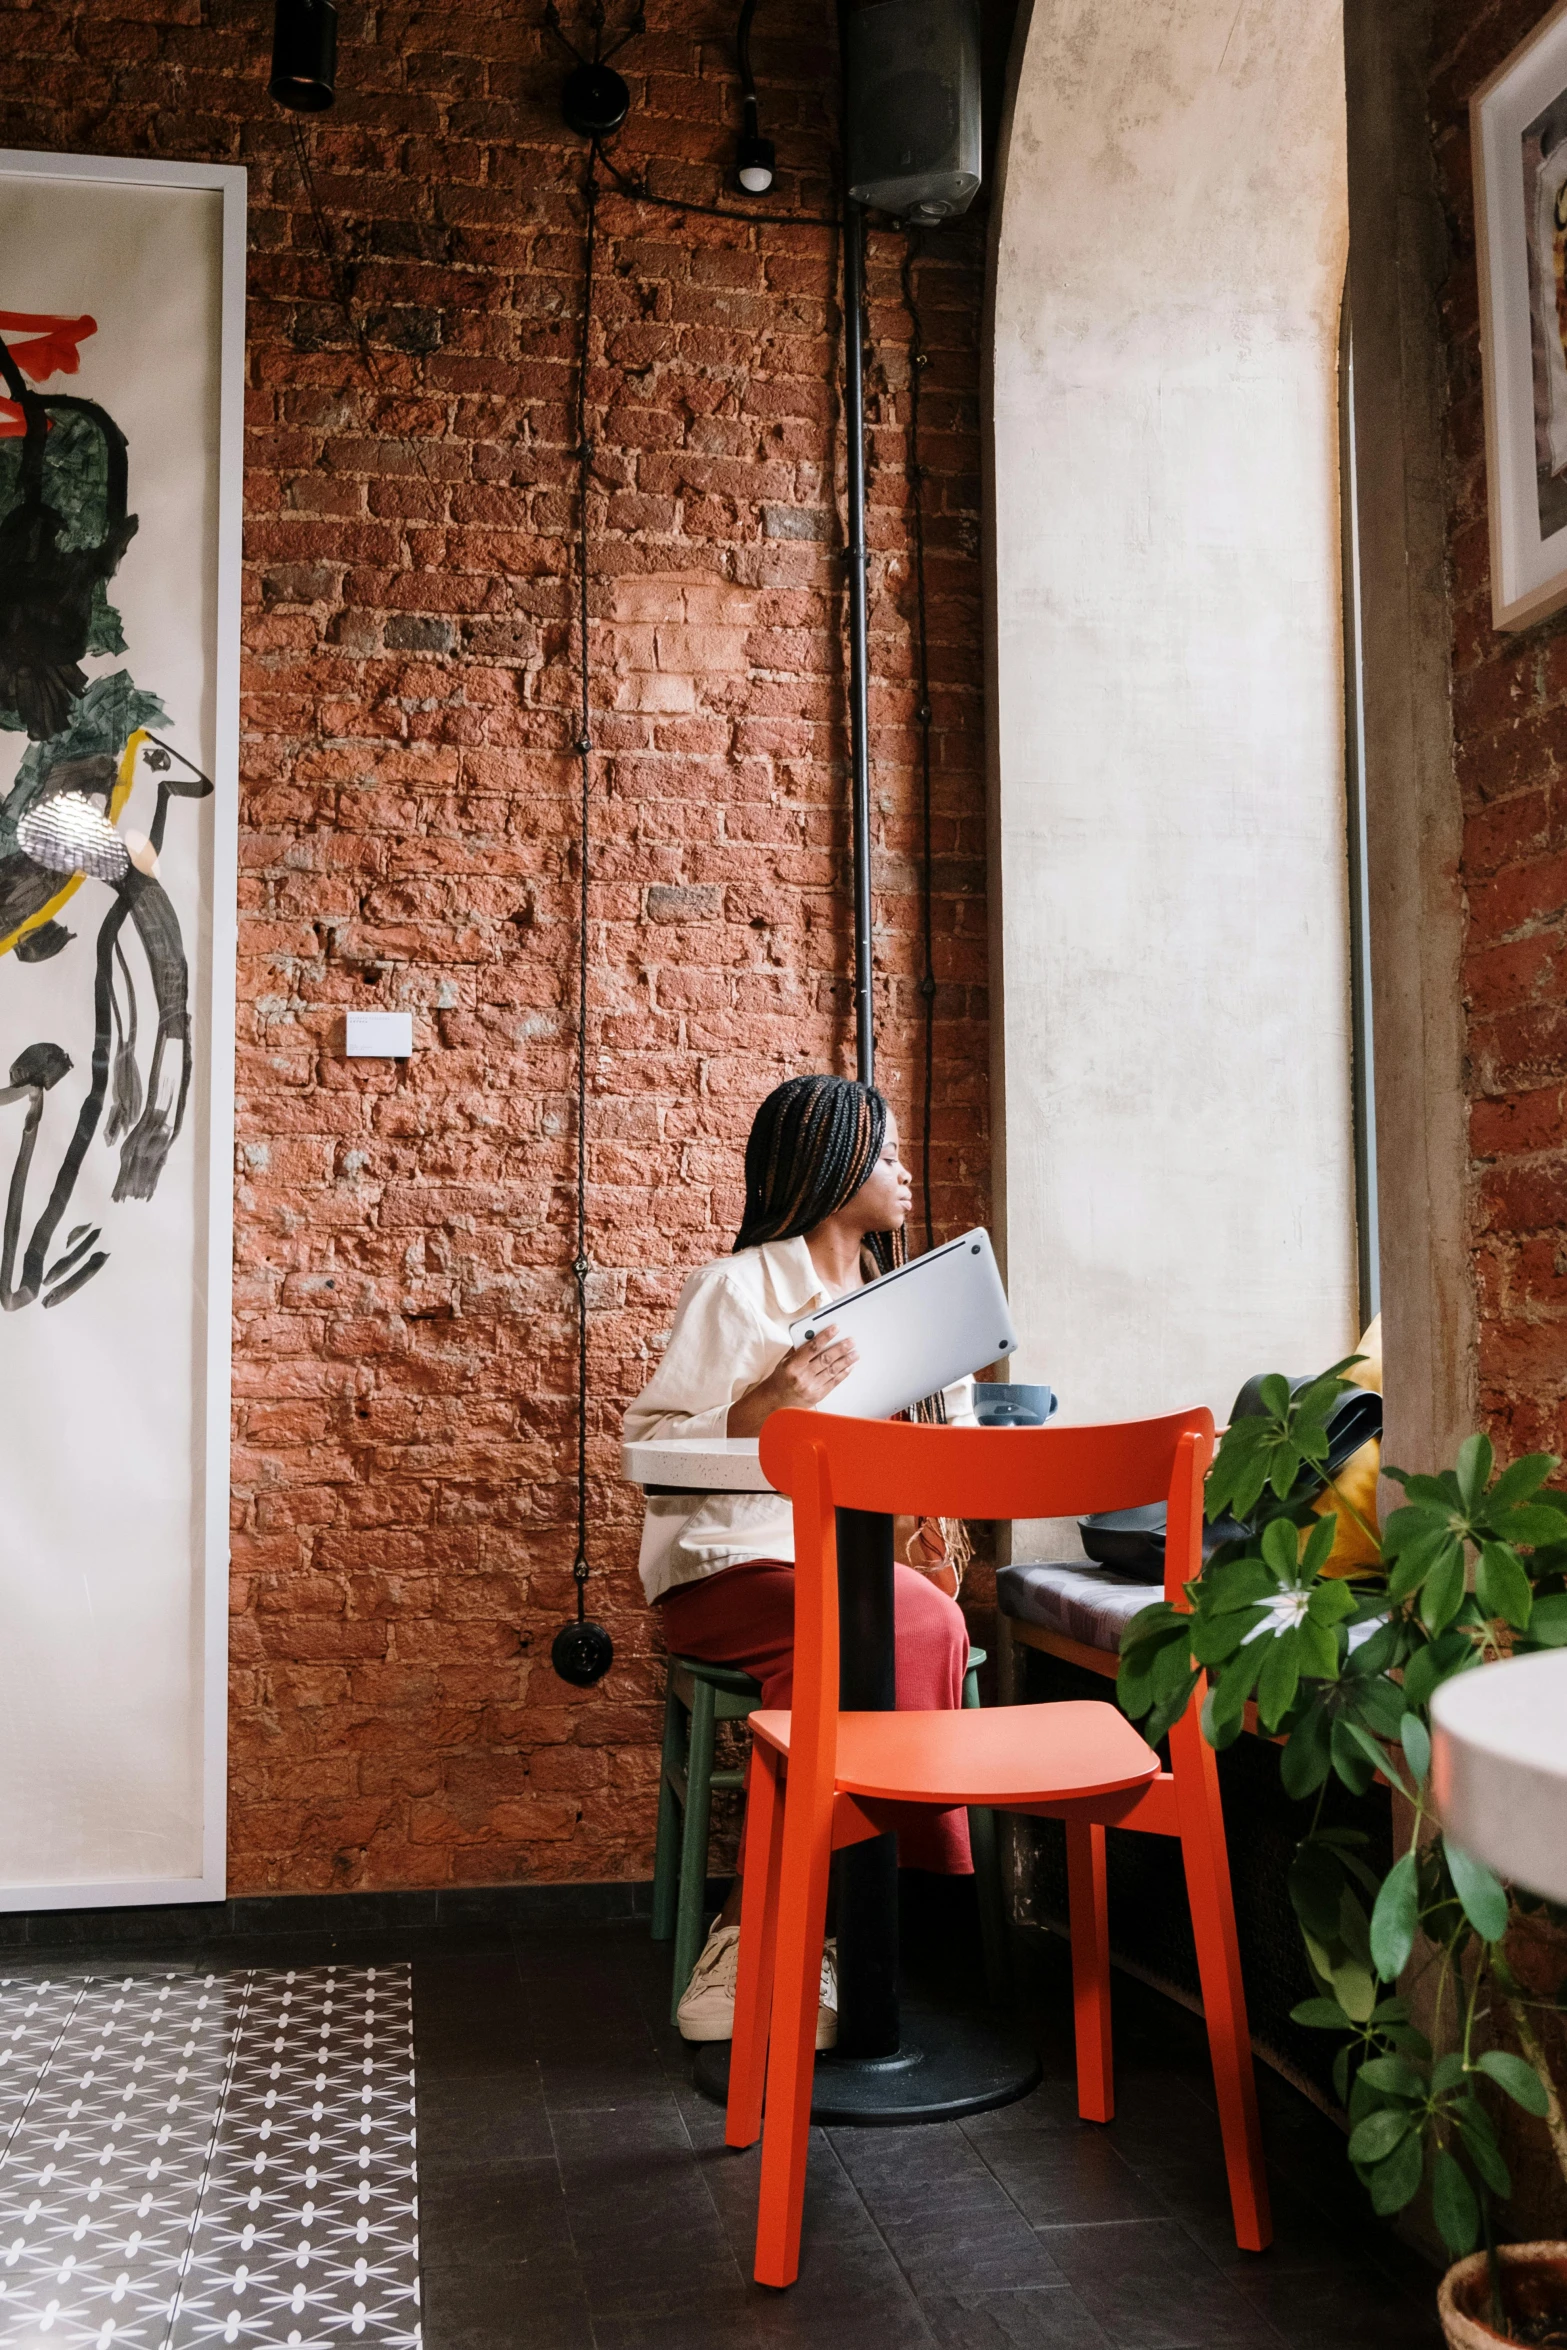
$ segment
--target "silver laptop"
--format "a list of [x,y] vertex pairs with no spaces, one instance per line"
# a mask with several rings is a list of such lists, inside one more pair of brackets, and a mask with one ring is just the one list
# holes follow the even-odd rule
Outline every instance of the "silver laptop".
[[1017,1343],[1006,1298],[987,1232],[978,1228],[789,1324],[791,1340],[796,1347],[830,1324],[855,1343],[860,1358],[845,1380],[815,1408],[833,1414],[882,1419],[1012,1353]]

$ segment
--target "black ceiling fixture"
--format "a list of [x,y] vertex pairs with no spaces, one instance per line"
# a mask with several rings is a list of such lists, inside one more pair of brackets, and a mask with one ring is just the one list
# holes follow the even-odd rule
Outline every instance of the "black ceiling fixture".
[[276,0],[269,95],[278,103],[294,112],[322,112],[334,104],[338,12],[333,0]]
[[632,96],[627,82],[609,65],[609,58],[644,29],[643,9],[639,6],[630,24],[607,52],[603,49],[604,11],[600,0],[592,12],[593,53],[587,57],[565,33],[554,0],[547,0],[544,16],[545,26],[574,60],[574,68],[567,77],[561,93],[562,114],[569,128],[595,145],[621,128],[629,111]]
[[610,135],[622,125],[629,111],[630,93],[626,80],[606,64],[590,61],[579,64],[567,78],[562,94],[562,108],[568,127],[590,140]]
[[737,58],[742,89],[743,125],[737,151],[736,170],[738,186],[750,195],[765,194],[772,188],[777,173],[774,143],[760,134],[757,93],[750,58],[750,33],[757,0],[743,0],[737,31]]

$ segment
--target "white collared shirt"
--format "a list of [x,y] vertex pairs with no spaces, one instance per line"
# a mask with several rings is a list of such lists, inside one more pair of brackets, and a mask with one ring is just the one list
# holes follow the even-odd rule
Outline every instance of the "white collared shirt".
[[[722,1438],[730,1406],[770,1374],[791,1348],[788,1323],[829,1300],[803,1237],[740,1250],[693,1273],[683,1287],[660,1366],[624,1416],[625,1440]],[[752,1559],[794,1559],[792,1509],[786,1497],[766,1492],[648,1495],[639,1562],[640,1577],[649,1603],[676,1587]],[[972,1418],[972,1382],[964,1381],[945,1392],[950,1421]]]

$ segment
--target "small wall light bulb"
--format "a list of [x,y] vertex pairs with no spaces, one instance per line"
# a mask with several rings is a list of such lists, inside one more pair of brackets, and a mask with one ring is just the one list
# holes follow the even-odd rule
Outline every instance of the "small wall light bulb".
[[773,142],[749,128],[740,137],[737,154],[737,176],[740,187],[751,194],[764,194],[772,188],[776,174],[775,146]]

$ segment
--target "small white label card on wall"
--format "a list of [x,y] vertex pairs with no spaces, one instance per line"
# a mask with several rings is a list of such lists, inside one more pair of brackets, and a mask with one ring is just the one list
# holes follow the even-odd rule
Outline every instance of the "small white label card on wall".
[[345,1016],[345,1058],[409,1058],[413,1050],[412,1013],[393,1011],[350,1011]]
[[241,437],[245,254],[244,170],[0,152],[0,1400],[0,1909],[220,1899],[225,1891],[227,1584]]

